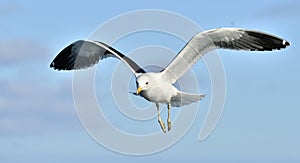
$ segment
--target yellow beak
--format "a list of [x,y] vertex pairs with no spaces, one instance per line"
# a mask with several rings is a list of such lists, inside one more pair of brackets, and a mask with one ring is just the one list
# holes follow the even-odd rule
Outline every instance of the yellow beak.
[[140,94],[141,90],[142,92],[142,87],[138,87],[137,92],[136,90],[136,94]]

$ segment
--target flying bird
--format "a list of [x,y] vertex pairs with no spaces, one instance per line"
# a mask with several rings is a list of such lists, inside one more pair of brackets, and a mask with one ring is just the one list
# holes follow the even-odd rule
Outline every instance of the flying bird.
[[201,32],[193,36],[171,62],[164,69],[159,72],[147,72],[141,67],[128,57],[110,46],[102,42],[91,40],[80,40],[71,44],[61,51],[55,58],[50,65],[50,67],[56,70],[75,70],[88,68],[96,64],[104,58],[113,57],[118,59],[128,66],[135,76],[137,89],[135,94],[140,96],[151,102],[155,103],[156,105],[158,117],[158,121],[163,132],[166,132],[166,126],[160,115],[159,104],[166,104],[168,109],[167,126],[169,131],[171,127],[170,111],[171,107],[179,107],[196,102],[204,98],[206,94],[193,94],[180,91],[173,84],[184,74],[203,56],[208,52],[212,50],[219,49],[246,50],[247,51],[266,51],[279,50],[285,48],[291,44],[288,41],[272,35],[258,31],[236,28],[219,28]]

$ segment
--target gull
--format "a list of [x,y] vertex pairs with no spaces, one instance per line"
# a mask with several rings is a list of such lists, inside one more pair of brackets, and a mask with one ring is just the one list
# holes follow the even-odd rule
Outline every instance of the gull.
[[147,72],[132,60],[120,52],[108,45],[102,42],[91,40],[79,40],[71,44],[62,50],[54,59],[49,66],[56,70],[75,70],[88,68],[96,64],[101,60],[105,58],[112,57],[119,59],[132,71],[136,79],[137,90],[134,94],[142,97],[151,102],[155,103],[157,109],[158,121],[163,132],[166,133],[166,126],[160,115],[159,104],[166,104],[168,109],[167,126],[170,132],[171,126],[170,111],[171,107],[179,107],[197,102],[205,97],[205,94],[193,94],[180,91],[173,84],[183,75],[202,57],[208,52],[217,49],[227,49],[253,51],[266,51],[279,50],[285,48],[291,44],[288,41],[272,35],[263,32],[238,28],[219,28],[201,32],[193,36],[171,62],[162,70],[158,72]]

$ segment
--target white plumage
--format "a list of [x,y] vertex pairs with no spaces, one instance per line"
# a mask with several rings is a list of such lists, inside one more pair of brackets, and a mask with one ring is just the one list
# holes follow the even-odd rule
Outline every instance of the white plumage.
[[184,47],[166,68],[159,72],[146,72],[133,61],[129,58],[111,47],[101,42],[89,40],[80,40],[73,43],[61,51],[56,57],[50,65],[50,67],[59,70],[73,70],[86,68],[98,63],[101,59],[109,57],[116,57],[125,63],[135,75],[137,83],[137,90],[136,95],[140,95],[149,101],[155,103],[158,111],[158,121],[163,131],[166,132],[166,127],[160,116],[159,109],[159,103],[165,103],[168,107],[168,130],[171,130],[170,111],[170,107],[178,107],[199,101],[205,97],[205,95],[192,94],[182,92],[172,85],[206,53],[212,50],[220,48],[237,50],[260,51],[266,51],[277,50],[288,47],[291,44],[287,41],[282,39],[262,32],[236,28],[221,28],[206,31],[196,34]]

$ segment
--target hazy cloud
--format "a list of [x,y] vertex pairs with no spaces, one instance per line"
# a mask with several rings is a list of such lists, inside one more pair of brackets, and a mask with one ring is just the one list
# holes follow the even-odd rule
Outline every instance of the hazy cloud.
[[271,5],[268,7],[264,9],[257,12],[256,12],[255,16],[258,17],[272,18],[276,18],[281,17],[279,18],[285,17],[289,18],[290,17],[295,17],[300,15],[300,1],[294,1],[290,2],[287,2],[283,4],[278,4],[271,6]]
[[22,6],[14,2],[8,1],[3,3],[0,3],[0,16],[3,16],[10,15],[22,12],[25,9]]
[[16,63],[24,62],[29,61],[37,61],[47,57],[47,55],[50,54],[50,50],[39,43],[24,39],[15,39],[11,40],[4,40],[0,41],[0,64],[6,65],[10,65]]
[[69,132],[77,129],[79,122],[77,118],[72,95],[72,88],[71,73],[58,72],[50,69],[49,65],[51,61],[49,59],[51,49],[37,42],[26,39],[10,39],[12,40],[0,41],[0,135],[3,136],[49,133],[58,132]]
[[77,120],[72,97],[71,80],[57,81],[60,84],[52,85],[49,83],[40,84],[41,80],[36,81],[28,79],[23,81],[22,79],[16,80],[11,78],[9,79],[1,79],[0,82],[0,135],[29,134],[43,133],[59,131],[69,131],[77,127]]

